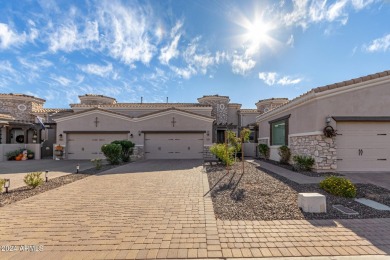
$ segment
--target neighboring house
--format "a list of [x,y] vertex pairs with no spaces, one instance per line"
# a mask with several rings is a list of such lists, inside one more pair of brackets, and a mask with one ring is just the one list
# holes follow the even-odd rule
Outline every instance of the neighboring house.
[[216,95],[204,96],[198,99],[198,103],[119,103],[113,98],[101,95],[88,94],[80,96],[80,103],[70,105],[72,112],[53,118],[57,125],[56,143],[65,147],[64,159],[89,159],[102,157],[101,146],[116,140],[129,140],[136,144],[135,156],[148,159],[201,159],[214,142],[224,142],[224,134],[227,129],[237,132],[244,127],[255,124],[256,112],[252,110],[241,110],[241,104],[231,103],[229,97]]
[[[259,109],[263,103],[266,109],[260,110],[261,114],[256,118],[259,126],[259,134],[258,141],[269,145],[271,149],[270,159],[279,161],[278,148],[282,145],[286,145],[290,148],[293,155],[305,155],[313,157],[315,161],[314,170],[319,171],[336,171],[340,172],[347,171],[390,171],[390,71],[382,72],[321,87],[315,88],[291,101],[278,99],[260,101],[256,104]],[[330,137],[324,136],[324,129],[327,125],[337,131],[337,135]],[[279,101],[283,104],[278,104],[274,102]],[[271,104],[272,108],[267,108]]]

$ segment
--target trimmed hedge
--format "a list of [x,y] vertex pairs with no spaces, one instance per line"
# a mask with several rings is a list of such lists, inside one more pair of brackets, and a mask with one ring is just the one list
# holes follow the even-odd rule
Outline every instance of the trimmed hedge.
[[332,176],[327,178],[320,182],[320,188],[321,188],[331,194],[338,196],[349,198],[354,198],[356,195],[357,190],[356,189],[355,185],[349,180],[343,177]]

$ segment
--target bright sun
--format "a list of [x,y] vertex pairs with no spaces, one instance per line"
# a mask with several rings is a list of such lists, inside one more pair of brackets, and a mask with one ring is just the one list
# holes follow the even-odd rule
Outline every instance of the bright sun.
[[262,43],[266,43],[269,39],[270,37],[268,34],[272,28],[271,24],[265,22],[261,20],[258,20],[253,23],[249,23],[246,28],[247,32],[244,37],[245,37],[247,41],[252,43],[253,44],[258,45]]

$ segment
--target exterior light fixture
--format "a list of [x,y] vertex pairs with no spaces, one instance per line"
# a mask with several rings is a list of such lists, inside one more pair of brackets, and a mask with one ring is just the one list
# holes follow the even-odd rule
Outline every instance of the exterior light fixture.
[[76,166],[76,173],[79,173],[80,167],[80,165],[78,163]]
[[210,132],[208,131],[206,131],[206,135],[209,136],[210,134]]
[[10,179],[4,179],[5,183],[4,181],[4,187],[7,194],[8,192],[8,190],[10,186]]
[[45,181],[48,182],[48,170],[46,170],[45,173]]
[[326,119],[326,125],[329,125],[331,121],[331,117],[329,116],[327,116]]
[[130,137],[133,138],[133,134],[130,134]]
[[59,134],[59,138],[62,139],[63,138],[63,134]]
[[139,132],[138,130],[138,134],[140,137],[142,132],[140,130]]

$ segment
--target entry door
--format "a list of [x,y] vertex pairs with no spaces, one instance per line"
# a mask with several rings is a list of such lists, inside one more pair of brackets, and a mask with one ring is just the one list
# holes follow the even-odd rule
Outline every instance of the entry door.
[[382,171],[390,171],[390,123],[386,122],[337,122],[337,132],[338,134],[336,138],[337,154],[337,171],[365,171],[369,172]]

